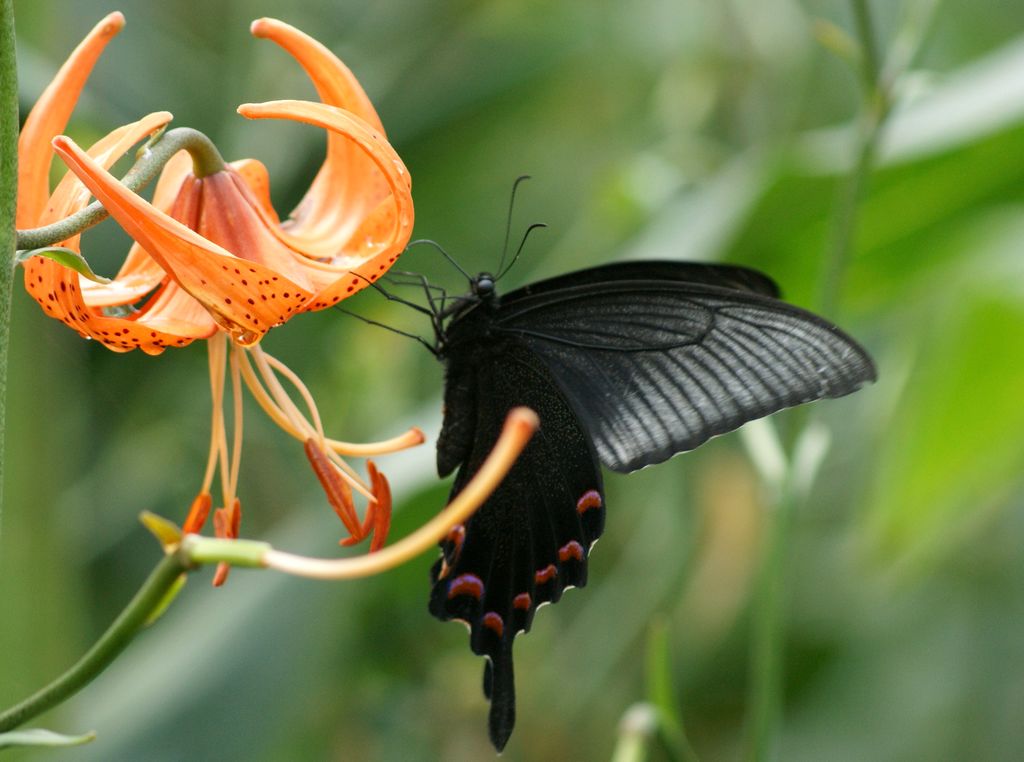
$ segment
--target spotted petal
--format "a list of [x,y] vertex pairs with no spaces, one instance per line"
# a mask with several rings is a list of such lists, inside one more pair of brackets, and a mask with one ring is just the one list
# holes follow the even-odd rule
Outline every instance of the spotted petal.
[[[84,299],[82,283],[88,283],[95,288],[95,293],[107,293],[106,304],[128,304],[136,299],[118,300],[109,294],[118,294],[122,286],[116,278],[109,284],[102,285],[83,280],[77,272],[44,257],[32,257],[24,263],[26,289],[48,314],[75,329],[84,337],[96,339],[114,351],[127,351],[138,347],[151,354],[157,354],[167,346],[182,346],[197,338],[206,338],[217,328],[205,311],[186,304],[166,288],[139,311],[125,316],[110,316]],[[167,112],[158,112],[114,131],[94,145],[89,152],[97,166],[110,166],[133,145],[165,124],[171,117]],[[70,172],[60,183],[48,203],[39,223],[45,224],[76,212],[89,202],[89,193]],[[69,248],[79,251],[79,235],[63,243]],[[168,308],[174,309],[173,316],[167,313]]]
[[177,284],[201,303],[221,328],[229,332],[234,340],[244,345],[254,344],[272,327],[285,321],[302,307],[312,294],[272,268],[258,262],[241,259],[155,207],[123,186],[68,138],[62,136],[54,139],[54,147],[71,169],[103,204],[115,219],[160,265]]
[[258,104],[245,104],[239,107],[239,113],[249,118],[283,118],[319,126],[354,145],[374,166],[376,174],[365,176],[367,198],[375,199],[375,206],[354,222],[344,247],[325,262],[307,261],[307,271],[317,292],[306,309],[319,309],[330,306],[379,277],[397,258],[404,248],[411,234],[414,218],[410,176],[403,162],[381,133],[352,113],[329,105],[304,101],[276,101]]

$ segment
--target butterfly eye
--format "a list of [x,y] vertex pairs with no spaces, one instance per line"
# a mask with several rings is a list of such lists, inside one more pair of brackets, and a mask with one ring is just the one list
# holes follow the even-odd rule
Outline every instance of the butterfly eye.
[[485,297],[493,295],[495,287],[495,279],[490,273],[482,273],[473,280],[473,291],[476,296]]

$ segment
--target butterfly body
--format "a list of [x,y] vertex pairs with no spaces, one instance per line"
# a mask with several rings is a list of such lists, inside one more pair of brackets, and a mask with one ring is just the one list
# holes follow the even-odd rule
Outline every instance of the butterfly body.
[[444,424],[438,442],[438,471],[443,477],[458,468],[451,495],[458,494],[491,450],[508,410],[521,404],[537,411],[541,427],[502,483],[465,525],[456,527],[441,544],[442,555],[433,568],[430,613],[443,620],[459,619],[469,624],[471,650],[488,658],[483,689],[491,701],[490,734],[497,749],[504,747],[515,721],[512,646],[516,633],[528,630],[538,605],[558,600],[566,588],[586,584],[588,553],[603,529],[605,507],[600,465],[625,473],[661,461],[756,418],[813,399],[842,396],[875,378],[872,360],[852,339],[824,319],[781,301],[773,281],[755,271],[738,267],[659,261],[604,265],[539,282],[498,297],[493,276],[485,274],[472,279],[470,293],[437,317],[437,354],[446,367]]

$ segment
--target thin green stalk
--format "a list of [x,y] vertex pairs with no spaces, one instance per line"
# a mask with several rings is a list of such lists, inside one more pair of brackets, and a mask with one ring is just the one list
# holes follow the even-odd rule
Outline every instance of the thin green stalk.
[[15,38],[13,0],[0,0],[0,518],[2,518],[3,494],[5,421],[9,332],[16,237],[15,222],[17,195],[17,145],[19,126]]
[[[200,178],[224,169],[224,162],[211,140],[199,131],[184,127],[170,130],[151,140],[140,152],[137,162],[125,175],[122,182],[130,191],[137,192],[146,187],[160,172],[173,155],[182,150],[187,150],[193,156],[194,174]],[[73,215],[46,226],[17,232],[17,250],[29,250],[44,248],[65,240],[97,224],[106,218],[109,214],[99,202],[95,202]]]
[[820,299],[821,313],[834,320],[843,281],[855,242],[860,200],[870,174],[881,132],[882,122],[869,117],[862,124],[855,160],[852,170],[840,187],[834,216],[829,254],[826,260]]
[[[789,457],[790,467],[781,487],[770,521],[768,545],[758,581],[754,618],[748,761],[763,762],[777,756],[777,742],[783,715],[784,695],[783,653],[785,647],[786,565],[791,543],[791,527],[808,485],[798,491],[793,470],[794,457]],[[856,153],[851,171],[841,185],[833,218],[832,233],[825,265],[820,296],[821,312],[827,316],[834,315],[855,240],[861,198],[874,161],[879,139],[890,110],[890,93],[882,81],[882,69],[874,34],[874,25],[868,0],[850,0],[860,46],[863,87],[863,109],[860,117]],[[797,429],[805,430],[806,423]]]
[[751,714],[747,760],[751,762],[762,762],[775,756],[773,752],[782,718],[783,690],[784,613],[786,605],[786,560],[789,554],[791,528],[797,507],[791,479],[787,480],[770,516],[769,540],[758,581],[755,601],[750,696]]
[[851,0],[854,19],[857,30],[857,36],[861,47],[862,71],[866,91],[870,92],[879,85],[881,67],[875,39],[874,26],[868,0]]
[[121,653],[144,626],[163,609],[180,576],[189,569],[186,555],[173,551],[163,558],[135,596],[110,627],[79,661],[54,681],[23,701],[0,714],[0,733],[19,726],[72,696],[96,677]]
[[851,0],[852,8],[860,47],[863,85],[863,109],[859,120],[856,154],[852,170],[840,187],[833,223],[829,254],[826,260],[820,300],[821,311],[827,316],[833,317],[852,250],[855,242],[859,203],[874,161],[879,139],[890,110],[890,95],[882,80],[882,70],[876,46],[872,17],[868,0]]

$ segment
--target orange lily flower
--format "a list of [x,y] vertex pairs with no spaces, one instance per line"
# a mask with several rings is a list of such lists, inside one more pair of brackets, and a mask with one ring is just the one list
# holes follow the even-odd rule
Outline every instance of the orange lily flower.
[[[87,206],[91,192],[135,241],[116,277],[105,284],[89,280],[52,259],[34,255],[24,262],[26,288],[48,314],[117,352],[140,349],[149,354],[208,338],[214,410],[210,455],[202,487],[185,524],[186,531],[199,532],[212,508],[210,492],[215,472],[220,471],[223,505],[213,512],[216,535],[237,537],[241,509],[237,497],[242,425],[240,393],[243,380],[273,421],[304,443],[312,466],[350,535],[345,544],[373,535],[372,550],[380,546],[389,523],[390,495],[385,478],[369,463],[370,482],[363,481],[339,456],[383,454],[424,441],[417,428],[390,441],[354,446],[326,437],[312,395],[293,373],[257,345],[268,330],[299,313],[329,307],[380,277],[404,249],[412,230],[413,210],[408,172],[388,141],[369,99],[347,67],[316,41],[282,22],[266,19],[253,22],[253,34],[277,42],[305,68],[323,102],[283,101],[241,106],[239,112],[250,118],[279,118],[305,122],[328,131],[326,160],[304,199],[290,218],[281,223],[270,203],[267,170],[256,160],[244,160],[203,172],[193,170],[189,153],[179,152],[163,169],[151,204],[122,185],[107,171],[133,144],[167,124],[171,115],[160,111],[116,130],[86,151],[59,134],[64,128],[89,73],[106,44],[125,24],[116,12],[98,24],[68,59],[27,119],[19,143],[18,228],[31,228],[61,220]],[[52,145],[71,169],[51,195],[47,187]],[[223,408],[229,366],[234,405],[232,442],[228,441]],[[367,514],[361,521],[353,505],[353,490],[369,499]],[[304,400],[304,413],[281,384],[284,377]],[[78,234],[61,245],[80,252]]]
[[[392,264],[408,242],[414,218],[408,171],[387,141],[372,105],[350,71],[323,46],[290,26],[266,18],[253,23],[253,34],[278,42],[302,64],[325,102],[283,101],[242,106],[239,111],[250,118],[284,118],[319,126],[329,133],[325,163],[292,218],[281,224],[269,203],[269,184],[264,166],[255,160],[244,160],[201,178],[191,175],[185,155],[167,164],[152,204],[126,189],[104,170],[121,154],[99,162],[62,136],[53,142],[58,153],[136,242],[117,277],[109,285],[83,281],[80,288],[70,289],[78,274],[42,257],[26,262],[26,287],[48,313],[118,352],[138,348],[155,355],[169,345],[183,345],[211,335],[220,326],[239,344],[253,345],[272,327],[301,312],[326,308],[366,286]],[[31,113],[19,142],[20,181],[18,228],[36,227],[83,208],[89,199],[79,190],[59,208],[45,202],[51,141],[64,127],[90,70],[105,45],[124,24],[121,14],[110,14],[78,47]],[[104,309],[135,304],[148,295],[152,298],[135,314],[112,318]],[[210,315],[203,319],[199,305]],[[77,249],[77,239],[66,244]]]

